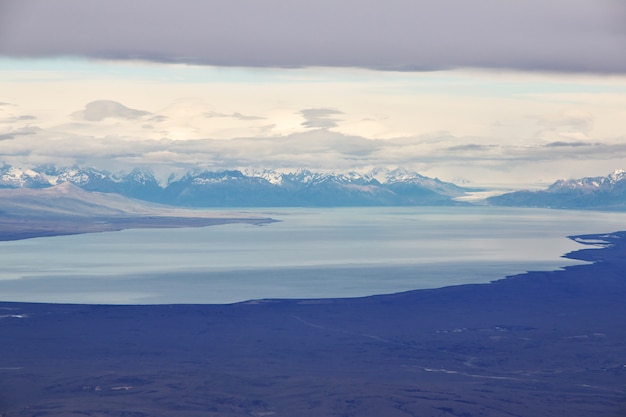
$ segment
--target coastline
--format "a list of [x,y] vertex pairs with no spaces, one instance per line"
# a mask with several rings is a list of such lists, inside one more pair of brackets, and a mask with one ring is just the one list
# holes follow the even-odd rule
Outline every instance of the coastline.
[[271,218],[239,217],[213,217],[165,216],[153,215],[148,216],[101,217],[91,218],[70,218],[66,216],[56,218],[26,217],[0,217],[0,241],[11,241],[34,238],[119,231],[129,229],[152,228],[171,228],[202,227],[226,224],[243,223],[261,225],[278,221]]
[[357,415],[361,416],[518,415],[618,416],[626,410],[626,322],[626,256],[626,231],[608,234],[572,236],[589,242],[604,241],[600,249],[580,249],[565,256],[593,263],[544,272],[530,272],[485,284],[474,284],[359,298],[295,300],[261,300],[225,305],[73,305],[0,302],[0,327],[7,342],[0,345],[0,413],[5,417],[32,415],[41,410],[52,416],[98,410],[98,415],[117,416],[130,411],[142,416],[172,413],[182,416],[216,415]]

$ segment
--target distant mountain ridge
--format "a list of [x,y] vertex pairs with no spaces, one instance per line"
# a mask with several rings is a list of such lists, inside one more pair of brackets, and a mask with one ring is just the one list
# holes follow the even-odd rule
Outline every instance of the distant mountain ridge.
[[152,173],[137,169],[125,174],[116,174],[92,168],[62,167],[47,165],[26,169],[5,165],[0,170],[0,188],[26,188],[41,189],[68,182],[84,190],[119,194],[128,197],[166,204],[191,207],[336,206],[384,206],[459,205],[453,198],[463,195],[471,190],[402,169],[377,169],[364,174],[355,172],[339,173],[323,173],[306,170],[286,173],[269,170],[227,170],[213,171],[205,170],[191,171],[177,179],[171,177],[167,185],[160,185]]
[[487,203],[491,205],[506,206],[576,209],[620,210],[626,210],[626,170],[619,169],[606,176],[594,177],[585,177],[580,179],[558,180],[545,190],[533,191],[518,191],[488,198]]
[[[64,167],[45,165],[27,169],[5,165],[0,167],[0,189],[45,189],[62,184],[71,184],[82,190],[103,193],[113,193],[135,199],[181,207],[298,207],[403,206],[436,206],[471,205],[454,199],[478,190],[463,187],[403,169],[375,169],[366,173],[354,172],[319,172],[303,169],[291,173],[271,170],[193,170],[178,178],[171,176],[166,184],[159,183],[152,173],[139,169],[116,174],[94,168]],[[626,210],[626,170],[617,170],[606,176],[561,180],[557,181],[542,191],[517,191],[487,198],[486,204],[496,206],[529,207],[569,209]]]

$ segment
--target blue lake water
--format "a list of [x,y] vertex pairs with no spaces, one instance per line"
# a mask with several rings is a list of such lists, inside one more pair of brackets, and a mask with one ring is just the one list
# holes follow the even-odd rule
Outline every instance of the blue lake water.
[[251,215],[268,216],[281,221],[263,226],[237,224],[185,229],[152,229],[42,238],[0,243],[0,300],[11,301],[129,304],[188,303],[227,303],[263,298],[353,297],[469,283],[485,283],[529,270],[551,270],[581,262],[561,258],[564,253],[584,247],[565,236],[589,233],[606,233],[626,229],[626,213],[480,207],[422,208],[263,209],[249,211]]

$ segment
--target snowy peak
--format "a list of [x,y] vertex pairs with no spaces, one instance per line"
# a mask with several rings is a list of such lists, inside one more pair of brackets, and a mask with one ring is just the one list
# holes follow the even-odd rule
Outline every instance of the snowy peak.
[[5,165],[0,170],[0,188],[44,188],[65,183],[70,183],[86,189],[92,188],[98,191],[116,192],[114,184],[139,184],[144,185],[157,184],[155,177],[152,173],[136,169],[127,174],[122,173],[116,174],[91,168],[67,167],[58,167],[50,165],[37,166],[31,169],[22,169]]
[[626,179],[626,170],[622,169],[618,169],[613,172],[608,177],[611,182],[616,183],[622,181]]
[[584,192],[610,191],[617,186],[626,185],[626,170],[619,169],[615,171],[607,176],[595,177],[585,177],[580,179],[558,180],[548,188],[548,191],[557,192],[577,191]]
[[123,181],[132,182],[138,184],[146,185],[151,184],[157,184],[157,181],[154,175],[150,172],[145,171],[138,169],[133,169],[129,174],[117,177],[118,181]]
[[237,171],[224,171],[218,172],[204,171],[199,172],[189,173],[179,180],[179,182],[188,182],[196,185],[211,184],[220,183],[228,181],[232,181],[242,177],[241,173]]
[[0,188],[43,188],[49,186],[48,180],[38,172],[31,169],[20,169],[5,165],[0,170]]
[[378,184],[376,185],[400,183],[410,184],[418,184],[432,186],[444,183],[436,179],[429,178],[414,172],[401,168],[392,170],[382,168],[364,172],[351,171],[345,172],[316,172],[306,169],[302,169],[291,172],[280,172],[269,170],[258,171],[252,170],[248,171],[244,169],[246,175],[264,179],[273,184],[282,184],[286,182],[308,184],[336,183],[337,184],[359,184],[363,185]]
[[519,191],[489,198],[487,202],[494,205],[507,206],[539,207],[573,209],[622,210],[626,210],[626,170],[617,170],[607,176],[593,177],[586,177],[578,179],[558,180],[545,190],[537,191]]
[[315,172],[308,170],[299,170],[295,172],[287,174],[283,174],[283,181],[288,181],[292,183],[299,183],[312,186],[322,184],[365,184],[372,181],[368,177],[353,171],[344,173],[332,173]]
[[398,168],[391,170],[383,168],[374,169],[367,174],[382,184],[395,183],[401,182],[420,183],[427,179],[431,179],[418,174],[419,173],[409,171],[403,168]]
[[245,169],[241,171],[245,176],[259,178],[264,180],[271,184],[279,186],[283,184],[285,174],[276,171],[270,170],[263,170]]

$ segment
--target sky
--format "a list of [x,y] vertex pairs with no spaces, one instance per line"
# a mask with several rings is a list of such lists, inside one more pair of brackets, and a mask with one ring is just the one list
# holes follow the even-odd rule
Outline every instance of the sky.
[[83,0],[0,0],[0,162],[26,167],[47,163],[88,166],[115,171],[146,167],[163,176],[198,168],[219,169],[247,168],[293,170],[301,168],[340,171],[401,167],[444,180],[483,186],[529,187],[548,184],[558,179],[603,175],[626,166],[626,2],[619,0],[434,0],[315,0],[176,0],[93,1]]

